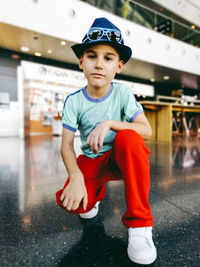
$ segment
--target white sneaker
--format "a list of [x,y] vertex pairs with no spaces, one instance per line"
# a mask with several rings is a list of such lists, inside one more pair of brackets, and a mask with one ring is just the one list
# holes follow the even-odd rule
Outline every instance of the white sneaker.
[[98,201],[92,209],[88,212],[84,213],[80,213],[79,216],[82,218],[86,219],[90,219],[96,216],[99,210],[99,206],[98,208],[100,201]]
[[130,260],[136,263],[146,265],[153,263],[156,260],[157,254],[156,248],[153,242],[152,237],[152,227],[140,227],[138,228],[129,228],[128,231],[129,237],[128,244],[128,248],[127,250]]

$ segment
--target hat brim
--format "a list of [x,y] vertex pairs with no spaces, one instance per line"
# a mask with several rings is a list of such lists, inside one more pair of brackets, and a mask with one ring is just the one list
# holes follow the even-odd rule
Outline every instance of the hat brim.
[[122,45],[122,44],[110,41],[105,41],[97,40],[97,41],[90,43],[82,43],[76,44],[72,46],[71,47],[77,57],[80,58],[83,54],[85,50],[93,46],[100,44],[104,44],[112,46],[115,50],[119,53],[120,59],[124,61],[124,64],[131,58],[132,52],[131,48],[125,45]]

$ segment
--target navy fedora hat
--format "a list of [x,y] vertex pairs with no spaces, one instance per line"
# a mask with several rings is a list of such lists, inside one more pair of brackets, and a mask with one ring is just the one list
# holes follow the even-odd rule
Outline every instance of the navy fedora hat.
[[125,45],[124,46],[124,41],[120,30],[112,23],[107,19],[103,17],[101,18],[96,18],[86,34],[85,35],[81,43],[76,44],[72,46],[71,47],[78,58],[83,55],[83,52],[88,48],[95,45],[100,44],[105,44],[110,45],[119,53],[120,57],[124,62],[125,63],[129,60],[132,54],[132,52],[131,48]]

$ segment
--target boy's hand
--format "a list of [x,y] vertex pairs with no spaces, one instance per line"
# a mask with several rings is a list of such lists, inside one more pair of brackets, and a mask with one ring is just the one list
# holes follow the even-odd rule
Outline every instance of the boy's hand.
[[61,195],[60,199],[63,203],[63,206],[68,210],[76,210],[79,206],[82,199],[83,199],[83,207],[85,211],[88,202],[87,191],[85,186],[84,179],[82,174],[79,174],[75,176],[74,177],[70,176],[70,181],[68,185],[63,191]]
[[110,120],[106,120],[102,122],[89,134],[89,135],[87,139],[87,143],[90,147],[94,154],[95,152],[95,154],[99,153],[99,150],[101,150],[103,146],[104,139],[108,133],[110,129]]

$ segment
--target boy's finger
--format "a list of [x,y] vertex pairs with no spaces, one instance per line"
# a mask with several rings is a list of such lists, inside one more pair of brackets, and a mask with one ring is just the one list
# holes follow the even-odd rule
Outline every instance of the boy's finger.
[[73,205],[73,200],[69,200],[66,207],[67,210],[71,210]]
[[62,193],[60,197],[60,201],[63,201],[64,197],[64,193]]
[[88,146],[90,142],[90,135],[89,135],[86,141],[86,142]]
[[104,139],[105,138],[101,137],[99,139],[99,149],[101,150],[103,146],[103,143]]
[[95,137],[93,145],[93,149],[95,153],[98,153],[98,137]]
[[87,193],[85,193],[83,199],[83,208],[85,211],[88,203],[88,200]]
[[72,210],[76,210],[79,206],[80,202],[78,201],[76,201],[73,203]]
[[66,198],[65,198],[62,205],[65,207],[66,207],[68,203],[68,199]]

